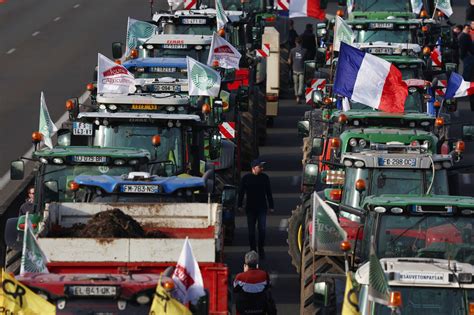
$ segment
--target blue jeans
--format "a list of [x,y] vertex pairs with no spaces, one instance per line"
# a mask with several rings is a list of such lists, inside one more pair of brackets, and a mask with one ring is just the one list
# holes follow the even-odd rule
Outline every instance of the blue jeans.
[[262,210],[247,210],[246,213],[247,214],[248,232],[249,242],[251,250],[257,250],[256,236],[255,229],[255,225],[257,225],[258,233],[258,251],[263,252],[265,242],[266,220],[266,209]]

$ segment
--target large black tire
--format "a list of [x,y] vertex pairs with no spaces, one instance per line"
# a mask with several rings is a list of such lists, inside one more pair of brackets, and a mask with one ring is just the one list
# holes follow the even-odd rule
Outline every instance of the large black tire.
[[264,90],[263,92],[261,85],[257,90],[257,103],[258,119],[257,123],[258,133],[258,142],[259,146],[264,146],[266,141],[267,136],[267,132],[266,128],[267,128],[266,105],[266,98]]
[[[236,211],[235,207],[230,207],[232,208],[226,206],[223,210],[224,210],[223,216],[224,238],[224,245],[231,245],[233,242],[235,230],[235,215]],[[236,181],[238,181],[238,178],[234,180],[232,172],[235,170],[233,168],[229,168],[224,170],[215,172],[215,188],[216,194],[221,195],[223,191],[225,185],[236,185]]]
[[311,198],[307,198],[302,204],[297,206],[292,212],[292,214],[288,221],[287,237],[287,241],[289,249],[288,252],[291,258],[291,264],[295,267],[297,272],[300,273],[301,261],[301,253],[303,246],[304,241],[305,225],[306,214],[311,205]]
[[242,112],[241,117],[241,128],[240,143],[241,155],[241,166],[243,170],[249,170],[251,161],[259,156],[259,151],[258,147],[257,126],[257,117],[258,113],[257,110],[256,105],[253,101],[249,101],[249,108],[248,112]]
[[15,248],[17,247],[11,248],[13,247],[7,247],[6,249],[5,262],[5,268],[6,272],[12,273],[16,275],[20,273],[20,269],[22,252],[21,247]]

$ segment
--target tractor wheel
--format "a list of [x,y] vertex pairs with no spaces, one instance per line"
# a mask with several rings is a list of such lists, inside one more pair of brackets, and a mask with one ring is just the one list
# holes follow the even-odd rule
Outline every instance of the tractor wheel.
[[240,137],[241,159],[241,163],[242,169],[250,169],[250,164],[252,160],[258,157],[259,154],[257,138],[257,115],[255,106],[254,102],[250,101],[249,104],[249,112],[242,112],[241,117],[241,133]]
[[301,204],[303,205],[298,205],[292,212],[292,214],[288,221],[288,236],[287,241],[289,248],[288,252],[291,257],[291,264],[295,267],[297,272],[300,273],[301,261],[301,254],[303,246],[304,241],[305,225],[306,212],[310,209],[311,201],[311,197]]
[[325,132],[326,127],[327,123],[322,122],[322,110],[320,109],[316,109],[309,111],[305,112],[304,118],[310,122],[310,129],[309,138],[317,137],[322,136]]
[[11,247],[7,247],[6,249],[5,264],[5,268],[6,272],[12,273],[16,275],[20,273],[21,258],[22,254],[21,247],[17,248]]

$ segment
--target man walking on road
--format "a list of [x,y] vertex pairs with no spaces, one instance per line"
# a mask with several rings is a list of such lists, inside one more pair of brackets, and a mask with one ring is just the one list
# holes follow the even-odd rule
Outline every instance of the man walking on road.
[[258,262],[258,255],[255,251],[251,251],[245,254],[244,272],[237,274],[234,280],[233,287],[234,287],[235,299],[237,314],[242,315],[246,314],[259,315],[275,315],[277,312],[275,304],[270,289],[270,279],[269,275],[266,271],[259,269]]
[[241,183],[239,191],[238,204],[239,209],[242,208],[244,196],[246,195],[246,204],[245,209],[247,218],[249,242],[251,250],[257,250],[255,227],[257,224],[258,232],[258,251],[261,259],[265,258],[264,246],[265,242],[266,219],[267,209],[271,212],[274,212],[274,206],[269,177],[263,173],[264,162],[259,159],[257,159],[251,162],[252,171],[241,178]]
[[307,50],[301,46],[301,38],[297,37],[295,43],[296,41],[296,48],[291,49],[288,62],[291,65],[293,73],[294,91],[297,104],[301,103],[301,97],[303,97],[304,90],[304,64],[306,53],[307,55]]

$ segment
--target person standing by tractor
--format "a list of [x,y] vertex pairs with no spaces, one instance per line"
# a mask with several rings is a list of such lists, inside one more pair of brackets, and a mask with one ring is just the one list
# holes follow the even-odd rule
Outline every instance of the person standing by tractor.
[[295,41],[296,43],[296,48],[291,49],[288,62],[291,66],[293,72],[294,92],[296,99],[297,104],[301,103],[301,98],[304,92],[304,65],[305,57],[307,54],[307,50],[301,46],[302,39],[298,36]]
[[313,32],[313,25],[309,23],[306,26],[304,33],[301,35],[302,41],[302,47],[306,49],[307,51],[307,59],[310,60],[314,60],[316,54],[316,50],[317,48],[315,35]]
[[243,266],[244,272],[237,274],[233,283],[233,290],[235,294],[235,299],[237,314],[240,315],[248,314],[257,315],[276,315],[277,313],[276,307],[270,289],[270,278],[267,272],[259,268],[259,259],[258,255],[255,251],[251,251],[246,253]]
[[256,251],[257,247],[255,228],[257,224],[258,232],[258,252],[261,259],[265,259],[265,253],[264,249],[266,229],[266,221],[267,209],[272,213],[274,212],[274,207],[269,176],[263,173],[265,162],[259,159],[251,161],[251,172],[242,177],[239,190],[238,203],[239,210],[242,210],[244,196],[246,195],[246,201],[245,210],[247,218],[249,243],[250,249]]

